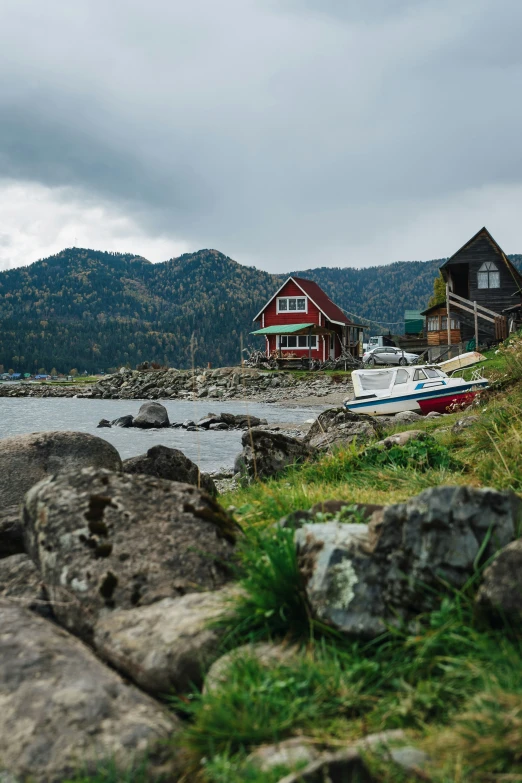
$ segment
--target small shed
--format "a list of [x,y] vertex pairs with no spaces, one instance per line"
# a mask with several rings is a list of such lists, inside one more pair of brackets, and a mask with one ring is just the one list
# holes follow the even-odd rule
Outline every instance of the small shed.
[[[447,306],[445,301],[428,308],[422,312],[422,316],[426,317],[427,325],[427,340],[428,346],[448,345],[448,325]],[[457,312],[450,308],[450,326],[451,344],[458,344],[462,341],[460,320]]]

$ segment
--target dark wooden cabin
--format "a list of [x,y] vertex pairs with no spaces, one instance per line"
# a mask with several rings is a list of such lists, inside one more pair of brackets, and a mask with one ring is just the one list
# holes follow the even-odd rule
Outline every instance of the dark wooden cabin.
[[[479,337],[483,339],[508,336],[498,332],[506,329],[507,319],[502,315],[522,300],[522,276],[514,266],[486,228],[483,227],[464,245],[441,266],[440,271],[448,286],[451,310],[456,307],[460,321],[462,340],[468,340],[474,336],[474,316],[470,311],[476,301],[479,309]],[[493,316],[493,321],[486,318],[488,313]]]

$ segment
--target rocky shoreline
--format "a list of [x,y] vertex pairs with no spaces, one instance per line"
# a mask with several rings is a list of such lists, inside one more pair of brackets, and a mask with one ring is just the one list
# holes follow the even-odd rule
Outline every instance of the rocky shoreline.
[[82,384],[66,386],[23,382],[19,383],[7,382],[0,384],[0,398],[31,397],[80,398],[84,399],[189,400],[195,399],[251,401],[289,405],[296,404],[317,404],[318,400],[330,404],[339,404],[352,395],[353,389],[349,374],[322,374],[302,375],[286,372],[269,372],[237,367],[198,371],[194,372],[176,369],[139,371],[122,368],[118,373],[105,377],[92,386]]

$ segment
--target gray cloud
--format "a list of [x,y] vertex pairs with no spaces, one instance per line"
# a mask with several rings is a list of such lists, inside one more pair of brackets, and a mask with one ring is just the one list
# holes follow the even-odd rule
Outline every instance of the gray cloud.
[[454,235],[463,240],[495,213],[495,227],[515,243],[516,229],[498,209],[498,198],[517,200],[522,192],[521,104],[518,98],[522,61],[517,39],[522,22],[522,5],[515,0],[329,0],[191,0],[190,4],[157,0],[76,0],[75,4],[57,0],[4,0],[0,33],[0,177],[46,186],[73,188],[79,202],[109,204],[139,224],[139,232],[172,237],[174,243],[216,247],[241,260],[278,270],[314,265],[384,263],[402,257],[431,257],[451,252]]

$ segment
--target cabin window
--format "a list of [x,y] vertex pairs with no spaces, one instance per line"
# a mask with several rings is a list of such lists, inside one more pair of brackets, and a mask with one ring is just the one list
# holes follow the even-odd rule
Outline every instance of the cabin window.
[[414,375],[414,381],[425,380],[426,380],[427,377],[424,371],[420,369],[416,369]]
[[409,374],[406,370],[400,369],[397,372],[394,384],[395,385],[406,383],[409,381]]
[[289,311],[294,312],[298,311],[303,312],[307,312],[306,297],[281,297],[277,299],[277,312],[287,312]]
[[[452,317],[451,316],[450,321],[451,329],[455,330],[460,328],[459,322],[458,318]],[[441,327],[442,331],[448,330],[447,329],[447,316],[443,316],[441,320],[442,320],[442,324]]]
[[293,335],[282,335],[280,338],[280,348],[284,349],[305,348],[309,347],[313,349],[317,347],[317,335],[301,335],[297,336]]
[[440,376],[437,370],[433,368],[425,368],[424,372],[426,373],[429,378],[434,378],[436,379],[440,377]]
[[487,261],[478,269],[477,278],[478,288],[481,289],[500,288],[500,275],[497,266],[492,262]]
[[438,316],[428,317],[427,327],[429,332],[439,331],[439,318]]

